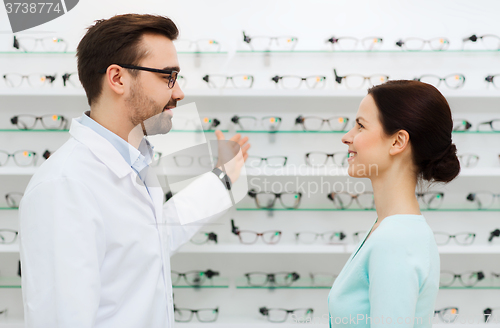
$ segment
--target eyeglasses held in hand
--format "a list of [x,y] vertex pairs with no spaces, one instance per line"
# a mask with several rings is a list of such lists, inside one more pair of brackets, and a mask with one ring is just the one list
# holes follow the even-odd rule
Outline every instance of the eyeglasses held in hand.
[[326,84],[326,76],[310,76],[306,77],[294,76],[280,76],[276,75],[270,79],[275,82],[276,85],[280,84],[284,89],[298,89],[302,84],[305,81],[306,86],[310,89],[317,89],[324,88]]
[[71,85],[74,87],[79,87],[81,88],[82,86],[77,72],[72,72],[74,73],[64,73],[66,74],[62,75],[63,83],[64,86]]
[[14,208],[18,208],[21,200],[23,196],[23,193],[17,192],[10,192],[5,195],[6,202],[9,207]]
[[460,165],[467,168],[471,168],[476,166],[479,160],[479,156],[474,154],[469,154],[471,153],[467,154],[463,154],[457,155],[458,158],[460,162]]
[[311,280],[311,285],[316,286],[332,286],[332,285],[337,277],[337,275],[329,273],[310,273],[309,276]]
[[239,230],[239,228],[235,226],[233,218],[231,219],[232,229],[232,233],[239,237],[241,243],[246,244],[254,244],[257,240],[259,236],[263,238],[261,239],[267,244],[274,244],[278,243],[281,237],[282,233],[281,231],[267,231],[260,233],[252,231],[246,230]]
[[190,241],[195,244],[201,245],[202,244],[209,243],[207,242],[212,241],[216,244],[218,243],[217,236],[218,235],[213,232],[206,232],[200,231],[192,237]]
[[451,89],[458,89],[464,86],[465,80],[465,76],[462,74],[452,74],[442,77],[435,75],[430,74],[426,74],[419,77],[414,78],[415,81],[418,81],[433,85],[437,88],[440,87],[442,80],[446,86]]
[[57,75],[50,75],[37,73],[33,73],[28,75],[26,75],[15,73],[9,73],[4,75],[3,75],[6,85],[10,87],[20,87],[24,79],[28,80],[28,85],[32,87],[41,87],[48,84],[52,85]]
[[228,81],[231,81],[233,87],[238,89],[251,88],[255,78],[251,75],[240,74],[242,75],[225,76],[227,75],[206,75],[202,78],[207,84],[211,88],[226,88]]
[[[162,74],[164,79],[168,82],[168,86],[171,90],[174,86],[178,76],[179,72],[175,70],[166,70],[139,66],[124,64],[113,64],[123,68],[136,70],[140,70],[150,72]],[[99,70],[98,69],[98,73],[103,74],[105,74],[108,68],[104,68]]]
[[280,308],[272,308],[262,307],[258,310],[263,316],[267,316],[268,321],[278,323],[285,322],[287,319],[289,314],[294,314],[294,321],[298,319],[298,322],[305,322],[306,319],[311,319],[313,312],[314,312],[312,308],[302,308],[289,310]]
[[252,51],[270,51],[272,48],[281,51],[290,51],[294,49],[298,41],[298,38],[293,36],[279,36],[275,37],[263,36],[253,36],[251,37],[245,34],[243,30],[243,41],[249,46]]
[[37,157],[35,152],[26,150],[20,150],[15,152],[11,154],[7,152],[0,150],[0,166],[4,166],[8,161],[11,156],[14,160],[15,164],[18,166],[25,166],[36,165]]
[[450,271],[441,271],[440,274],[440,282],[439,280],[440,287],[450,287],[457,279],[461,284],[466,287],[471,287],[475,285],[479,281],[483,280],[486,277],[482,271],[471,271],[460,274],[455,273]]
[[272,287],[275,286],[289,286],[300,278],[300,275],[296,272],[280,272],[274,273],[254,272],[253,272],[243,274],[247,279],[248,285],[258,287],[264,286],[268,284]]
[[178,53],[179,52],[219,52],[221,47],[220,43],[213,39],[202,39],[194,41],[183,39],[178,39],[173,42]]
[[326,244],[336,244],[341,243],[345,239],[346,235],[342,232],[331,231],[322,233],[318,233],[307,231],[303,232],[295,233],[295,238],[297,243],[312,244],[319,240]]
[[209,269],[205,271],[191,271],[182,273],[175,271],[171,271],[172,275],[172,285],[175,286],[179,284],[182,277],[186,283],[191,286],[200,286],[204,284],[208,280],[212,281],[212,277],[219,276],[219,272],[213,271]]
[[38,117],[34,115],[23,114],[15,116],[10,119],[11,124],[15,125],[21,130],[29,130],[34,128],[37,121],[40,121],[44,129],[49,130],[60,130],[67,129],[69,121],[65,117],[61,115],[53,114],[49,114]]
[[339,37],[337,38],[333,36],[324,42],[326,43],[330,43],[333,50],[339,50],[348,51],[355,50],[360,42],[363,48],[364,49],[369,51],[374,50],[379,50],[381,47],[383,42],[383,38],[379,37],[367,37],[360,39],[352,37]]
[[0,244],[10,244],[14,243],[18,235],[18,231],[13,230],[9,229],[0,229]]
[[330,131],[344,131],[348,123],[349,119],[346,117],[335,116],[325,119],[320,117],[314,116],[310,116],[304,117],[300,115],[296,118],[295,122],[296,126],[298,124],[302,125],[304,131],[320,131],[322,127],[326,124]]
[[498,318],[500,315],[500,307],[496,307],[498,308],[487,308],[483,311],[484,317],[484,321],[487,323],[494,320],[493,318]]
[[250,197],[255,199],[256,204],[257,208],[269,209],[274,208],[277,199],[279,199],[282,206],[286,209],[295,209],[299,206],[302,194],[301,192],[286,192],[276,193],[272,192],[262,191],[257,192],[255,189],[251,189],[248,193]]
[[260,167],[265,162],[268,167],[277,168],[283,167],[286,165],[287,161],[287,157],[285,156],[274,156],[264,157],[252,156],[248,156],[246,163],[248,166],[253,167]]
[[[39,51],[54,52],[67,52],[67,43],[63,39],[56,37],[51,37],[37,38],[25,36],[20,37],[14,36],[13,43],[13,47],[17,49],[25,52],[29,52],[37,50]],[[37,45],[41,45],[38,48]]]
[[416,193],[417,200],[419,201],[421,208],[424,207],[427,209],[436,209],[440,207],[444,198],[444,193],[442,192],[438,192],[428,191],[430,192]]
[[448,49],[450,43],[448,39],[443,37],[439,37],[433,38],[427,40],[415,37],[408,37],[410,38],[401,39],[396,42],[397,46],[409,51],[418,51],[423,49],[426,44],[428,44],[431,50],[438,51],[442,51]]
[[174,318],[176,322],[190,322],[195,314],[199,322],[215,322],[217,319],[219,311],[218,307],[214,309],[199,309],[193,310],[195,309],[179,308],[174,305]]
[[327,195],[327,198],[332,201],[337,209],[342,209],[342,210],[346,209],[350,207],[354,200],[358,204],[359,208],[366,210],[374,209],[375,205],[374,200],[374,195],[372,191],[367,191],[357,194],[353,194],[346,192],[332,192]]
[[268,132],[274,132],[279,130],[279,127],[282,120],[280,117],[272,116],[268,116],[262,117],[259,121],[256,117],[250,116],[240,116],[236,115],[231,118],[231,122],[239,126],[241,130],[245,131],[254,130],[260,125]]
[[438,314],[438,316],[443,322],[450,323],[454,322],[458,317],[459,310],[455,307],[451,307],[449,308],[445,308],[437,310],[434,311],[434,314]]
[[483,130],[480,128],[484,126],[489,126],[491,130],[491,131],[500,132],[500,119],[492,119],[494,120],[479,123],[477,127],[477,131]]
[[463,245],[470,245],[472,244],[474,240],[476,235],[475,233],[467,232],[460,233],[453,235],[447,233],[441,232],[434,232],[434,234],[435,240],[437,245],[446,245],[452,238],[455,240],[456,244]]
[[335,80],[339,85],[344,81],[347,88],[350,89],[361,89],[367,80],[371,86],[379,85],[384,83],[389,80],[389,76],[380,74],[376,74],[369,76],[365,76],[358,74],[351,74],[343,76],[339,76],[335,68],[333,69],[334,73]]
[[500,37],[495,35],[490,34],[479,36],[478,36],[474,34],[469,37],[463,39],[462,44],[462,49],[464,49],[465,45],[471,42],[476,43],[480,39],[485,49],[490,50],[499,50],[500,48]]
[[472,124],[466,120],[462,119],[453,119],[453,131],[465,131],[469,130],[472,126]]
[[[179,167],[189,167],[193,165],[194,161],[194,157],[189,155],[177,155],[173,157],[175,164]],[[200,166],[205,167],[214,167],[217,162],[218,158],[217,156],[203,155],[198,157],[198,162]]]
[[480,192],[469,193],[466,198],[466,200],[474,203],[477,205],[477,209],[482,210],[480,209],[485,209],[489,208],[493,205],[495,198],[499,198],[500,200],[500,194],[494,194],[493,192],[485,191],[478,191]]
[[317,151],[313,151],[315,152],[310,152],[305,154],[305,160],[306,164],[312,167],[319,167],[327,165],[327,160],[331,157],[334,165],[340,167],[348,167],[347,156],[348,154],[344,152],[340,152],[328,154],[328,153]]

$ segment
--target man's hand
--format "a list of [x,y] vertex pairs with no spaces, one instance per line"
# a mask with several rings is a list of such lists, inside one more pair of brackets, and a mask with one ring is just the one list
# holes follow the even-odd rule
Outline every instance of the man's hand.
[[[248,137],[241,138],[241,134],[237,134],[228,140],[233,142],[220,142],[218,149],[218,161],[216,167],[221,169],[224,164],[224,168],[232,183],[233,183],[239,178],[241,169],[248,157],[247,151],[250,147],[250,143],[247,143]],[[219,130],[216,130],[215,133],[218,141],[225,140],[223,133]]]

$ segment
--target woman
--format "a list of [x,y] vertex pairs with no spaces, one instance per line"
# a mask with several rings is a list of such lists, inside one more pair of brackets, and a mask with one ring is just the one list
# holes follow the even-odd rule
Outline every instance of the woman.
[[423,180],[448,183],[460,173],[460,165],[451,136],[453,126],[451,112],[447,101],[435,87],[421,82],[401,80],[388,82],[368,89],[368,95],[362,100],[357,113],[355,126],[343,136],[342,142],[349,146],[348,173],[351,177],[369,178],[372,184],[376,209],[378,217],[356,251],[351,256],[334,283],[328,298],[330,317],[330,326],[369,327],[431,327],[435,302],[439,287],[440,263],[438,251],[432,231],[421,214],[416,196],[416,185]]

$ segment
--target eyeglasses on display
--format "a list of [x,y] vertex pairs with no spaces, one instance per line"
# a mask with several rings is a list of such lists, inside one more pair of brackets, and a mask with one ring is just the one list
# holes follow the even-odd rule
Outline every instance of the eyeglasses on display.
[[448,49],[450,43],[448,39],[443,37],[439,37],[428,39],[424,39],[416,37],[408,37],[410,38],[401,39],[396,42],[397,46],[405,50],[412,51],[418,51],[423,49],[426,44],[428,44],[431,50],[440,51]]
[[236,115],[231,118],[231,122],[239,126],[241,130],[246,131],[254,130],[261,125],[265,130],[269,132],[273,132],[278,131],[282,120],[281,117],[271,116],[266,116],[261,118],[260,120],[255,117],[251,116],[240,116]]
[[370,191],[360,193],[356,194],[352,194],[347,192],[332,192],[327,195],[327,198],[332,201],[334,205],[337,209],[341,209],[343,210],[349,208],[353,203],[354,200],[360,208],[366,210],[375,209],[374,197],[374,193]]
[[366,234],[366,231],[357,231],[359,232],[354,232],[353,235],[353,240],[355,244],[356,242],[356,244],[360,242],[362,237],[362,236]]
[[293,36],[273,36],[275,37],[267,36],[253,36],[251,37],[243,31],[243,41],[249,46],[252,51],[268,51],[273,50],[286,51],[290,51],[294,49],[298,41],[298,38]]
[[335,116],[325,119],[321,117],[315,116],[308,116],[304,117],[300,115],[296,118],[295,122],[296,126],[298,124],[302,125],[304,131],[320,131],[325,124],[325,122],[329,131],[344,131],[347,125],[349,120],[347,117]]
[[298,89],[303,83],[305,80],[305,85],[310,89],[317,89],[324,88],[326,84],[326,76],[312,76],[304,77],[287,75],[289,76],[280,76],[276,75],[270,79],[277,84],[281,85],[285,89]]
[[419,77],[414,78],[415,81],[418,81],[433,85],[437,88],[441,85],[441,82],[443,82],[445,86],[451,89],[458,89],[464,86],[465,80],[465,76],[462,74],[452,74],[442,77],[435,75],[431,74],[427,74]]
[[500,229],[496,229],[492,231],[491,230],[490,235],[488,239],[488,242],[492,242],[495,237],[500,237]]
[[193,41],[185,39],[178,39],[174,41],[177,52],[219,52],[221,47],[220,43],[213,39],[202,39]]
[[186,283],[191,286],[200,286],[204,284],[208,278],[213,284],[212,277],[219,276],[219,272],[213,271],[209,269],[205,271],[191,271],[182,273],[175,271],[171,271],[172,275],[171,274],[172,280],[172,285],[175,286],[179,284],[182,277]]
[[179,308],[174,305],[174,318],[176,322],[190,322],[193,318],[195,313],[198,321],[201,322],[215,322],[217,319],[219,311],[219,307],[212,309],[195,309]]
[[338,152],[329,154],[325,152],[316,151],[310,152],[305,154],[305,160],[306,164],[312,167],[321,167],[327,165],[328,160],[331,156],[332,162],[335,166],[342,167],[348,167],[347,156],[348,154],[345,152]]
[[331,286],[334,282],[337,277],[337,275],[329,273],[310,273],[309,276],[311,280],[311,285],[316,286]]
[[347,88],[350,89],[358,89],[362,88],[365,83],[365,81],[369,81],[370,86],[378,85],[383,83],[389,80],[389,76],[380,74],[376,74],[369,76],[365,76],[358,74],[351,74],[343,76],[339,76],[335,68],[333,69],[334,73],[335,80],[339,85],[344,81]]
[[492,192],[486,191],[477,191],[479,192],[470,193],[466,196],[466,200],[475,203],[477,207],[477,209],[485,209],[489,208],[493,205],[495,198],[499,198],[500,200],[500,194],[496,194]]
[[489,83],[488,85],[490,85],[490,84],[497,88],[500,88],[500,78],[498,78],[497,77],[500,77],[500,74],[495,74],[497,75],[487,75],[489,76],[485,77],[485,81]]
[[475,167],[477,164],[479,160],[479,156],[474,154],[469,154],[471,153],[467,154],[463,154],[457,155],[458,158],[460,162],[461,166],[468,168]]
[[466,120],[462,119],[453,119],[453,131],[465,131],[469,130],[472,126],[472,124]]
[[436,192],[428,191],[430,192],[416,193],[417,200],[419,201],[421,208],[424,207],[427,209],[436,209],[440,207],[444,198],[444,193],[442,192]]
[[13,230],[9,229],[0,229],[0,244],[10,244],[14,243],[18,235],[18,231]]
[[16,49],[21,50],[25,52],[39,51],[52,52],[67,52],[67,44],[62,38],[56,37],[51,37],[37,38],[25,36],[20,37],[14,36],[13,41],[13,47]]
[[[210,117],[205,117],[201,118],[201,122],[197,119],[193,118],[192,119],[181,117],[175,117],[175,115],[172,119],[172,128],[176,130],[181,130],[192,129],[196,130],[200,129],[205,130],[212,130],[219,125],[220,125],[220,121],[216,118]],[[201,123],[201,127],[200,124]]]
[[484,321],[487,323],[493,320],[492,318],[498,318],[500,315],[500,307],[495,307],[497,308],[487,308],[483,311],[484,317]]
[[21,200],[23,196],[23,193],[17,192],[10,192],[5,195],[6,202],[9,207],[12,208],[18,208]]
[[483,280],[486,277],[482,271],[471,271],[459,274],[449,271],[440,271],[440,287],[448,287],[452,286],[456,279],[464,286],[467,287],[472,287],[479,281]]
[[38,73],[34,73],[26,75],[15,73],[9,73],[3,75],[5,82],[8,87],[17,87],[21,86],[24,79],[28,80],[27,81],[29,86],[37,88],[37,87],[41,87],[48,84],[52,85],[55,79],[56,79],[56,75],[51,75]]
[[313,244],[320,241],[326,244],[336,244],[341,243],[345,239],[346,235],[342,232],[331,231],[322,233],[318,233],[307,231],[303,231],[305,232],[300,232],[295,234],[296,242],[306,244]]
[[207,84],[211,88],[225,88],[229,80],[231,83],[234,88],[243,89],[247,88],[247,89],[252,87],[255,78],[251,75],[240,74],[242,75],[225,76],[227,75],[206,75],[202,78]]
[[262,307],[258,310],[262,315],[267,317],[268,321],[277,323],[286,322],[287,319],[290,313],[294,315],[294,320],[298,320],[298,322],[305,322],[305,320],[311,318],[313,313],[314,312],[312,308],[302,308],[289,310],[280,308],[272,308]]
[[8,161],[11,156],[14,160],[15,164],[18,166],[25,166],[36,165],[37,157],[36,153],[32,151],[24,150],[20,150],[15,152],[11,154],[7,152],[0,150],[0,166],[4,166]]
[[239,228],[235,226],[233,218],[231,219],[232,233],[238,236],[242,244],[255,244],[259,236],[261,237],[264,243],[269,244],[274,244],[278,243],[281,237],[282,233],[281,231],[267,231],[260,233],[254,231],[244,230],[239,230]]
[[42,155],[42,157],[46,160],[54,153],[49,151],[50,150],[45,150],[45,151]]
[[14,116],[10,120],[12,125],[16,125],[20,130],[30,130],[34,128],[37,121],[40,121],[44,129],[49,130],[60,130],[67,129],[69,121],[65,117],[61,115],[54,114],[50,114],[39,116],[32,115],[26,114]]
[[274,273],[254,272],[253,272],[243,274],[246,277],[248,285],[251,286],[260,287],[268,285],[271,287],[276,286],[289,286],[300,278],[300,275],[296,272],[280,272]]
[[325,43],[330,43],[333,50],[340,50],[349,51],[356,50],[358,44],[361,44],[363,49],[370,51],[373,50],[379,50],[383,42],[383,38],[379,37],[367,37],[360,39],[353,37],[337,37],[333,36],[325,41]]
[[213,232],[206,232],[200,231],[195,234],[190,240],[192,243],[200,245],[208,243],[209,241],[213,241],[216,245],[218,243],[217,236],[218,235]]
[[455,321],[457,319],[459,311],[457,307],[448,307],[450,308],[445,308],[437,310],[434,311],[434,315],[438,314],[438,317],[444,322],[451,323]]
[[66,73],[62,75],[63,83],[64,86],[70,85],[74,87],[82,87],[77,71],[72,73]]
[[264,157],[252,156],[248,156],[247,159],[246,164],[251,167],[260,167],[265,162],[268,167],[277,168],[283,167],[286,165],[288,157],[284,156],[272,156]]
[[[193,165],[194,161],[194,157],[189,155],[175,155],[177,156],[173,156],[174,161],[177,166],[180,167],[190,167]],[[205,167],[210,167],[214,166],[217,162],[218,158],[217,156],[203,155],[198,157],[198,162],[200,166]]]
[[[115,64],[117,63],[113,64],[127,69],[139,70],[162,74],[164,75],[163,78],[168,81],[168,86],[171,90],[173,88],[177,79],[179,72],[175,70],[166,70],[139,66],[124,64]],[[98,73],[103,74],[107,73],[106,72],[107,68],[103,68],[98,71]]]
[[274,208],[277,199],[279,199],[282,206],[286,209],[295,209],[299,207],[300,202],[302,194],[301,192],[285,192],[277,193],[265,191],[261,191],[257,192],[254,188],[247,192],[250,197],[255,199],[255,201],[257,208],[268,209]]
[[476,235],[475,233],[467,232],[458,233],[454,235],[449,234],[444,232],[434,232],[434,234],[435,240],[437,245],[446,245],[451,239],[455,239],[456,244],[461,245],[471,245],[474,241]]
[[500,48],[500,37],[495,35],[489,34],[487,34],[480,36],[474,34],[469,37],[464,38],[462,41],[462,48],[464,48],[466,44],[471,42],[476,43],[480,39],[485,49],[490,50],[499,50]]
[[477,127],[477,131],[480,131],[483,126],[489,126],[491,130],[491,131],[500,132],[500,119],[492,119],[494,120],[479,123]]

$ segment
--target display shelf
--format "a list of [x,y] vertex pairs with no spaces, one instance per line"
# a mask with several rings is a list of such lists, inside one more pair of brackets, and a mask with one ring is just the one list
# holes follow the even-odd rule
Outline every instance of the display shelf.
[[0,289],[5,288],[21,288],[21,277],[0,277]]
[[[237,208],[236,211],[336,211],[347,212],[352,211],[356,212],[375,211],[375,209],[346,209],[324,208],[299,208],[295,209],[273,208],[269,209],[253,208]],[[500,212],[500,208],[484,209],[425,209],[421,208],[420,211],[429,212]]]
[[18,207],[0,207],[0,211],[3,210],[18,210]]
[[[32,52],[12,51],[1,51],[0,55],[16,55],[20,56],[31,55],[76,55],[76,52],[72,51],[72,52],[65,51],[67,52]],[[180,51],[176,54],[183,55],[227,55],[228,51],[220,52],[205,52],[197,51],[199,52],[193,51],[194,52],[184,51]]]
[[[68,129],[60,130],[52,129],[54,130],[40,129],[21,130],[19,129],[0,129],[0,132],[22,132],[26,133],[33,132],[69,132],[69,130]],[[195,133],[210,132],[214,132],[217,130],[170,130],[169,133]],[[230,130],[219,130],[222,132],[226,133]]]
[[230,281],[229,278],[219,277],[214,277],[211,279],[207,279],[205,283],[205,284],[198,286],[192,286],[185,283],[185,281],[181,280],[182,282],[173,286],[173,288],[182,289],[206,289],[225,288],[229,288]]
[[420,50],[416,51],[399,49],[389,50],[336,50],[314,49],[305,49],[303,50],[237,50],[236,53],[239,54],[246,54],[250,53],[257,54],[291,54],[295,53],[320,54],[325,54],[346,53],[351,54],[355,53],[364,54],[387,53],[404,54],[430,54],[428,53],[437,54],[437,53],[444,54],[448,53],[479,54],[500,54],[500,49],[496,50],[481,49],[473,50],[452,49],[446,50],[437,51],[433,50]]
[[246,277],[239,277],[235,279],[235,284],[237,289],[267,289],[271,290],[278,289],[332,289],[333,280],[325,281],[319,281],[315,282],[310,278],[300,278],[288,286],[264,285],[266,286],[252,286],[248,285],[248,281],[247,281]]
[[20,250],[19,245],[20,244],[10,244],[6,245],[0,244],[0,253],[19,253]]

